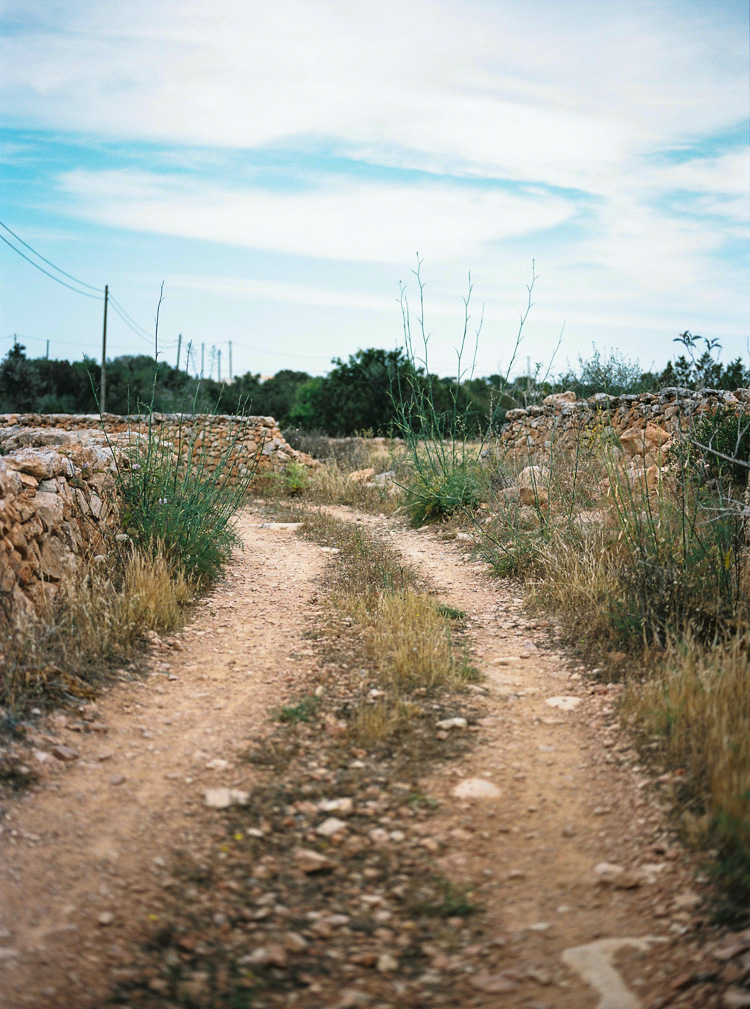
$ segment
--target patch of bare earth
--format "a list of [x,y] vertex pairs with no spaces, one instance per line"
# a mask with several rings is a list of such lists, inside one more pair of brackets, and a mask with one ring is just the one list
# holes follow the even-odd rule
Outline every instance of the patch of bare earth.
[[[390,751],[361,751],[347,739],[348,700],[367,671],[358,668],[356,630],[338,626],[317,600],[323,567],[332,554],[248,510],[241,521],[245,550],[172,647],[154,650],[150,678],[121,683],[78,719],[67,713],[33,739],[41,782],[20,800],[5,801],[0,840],[0,1003],[7,1008],[69,1009],[110,1005],[335,1009],[473,1005],[514,1009],[633,1009],[660,1006],[742,1006],[742,938],[710,950],[713,935],[703,923],[708,885],[671,834],[650,779],[612,718],[617,689],[593,684],[556,644],[553,624],[526,619],[516,590],[490,577],[460,544],[342,509],[336,513],[387,539],[435,590],[441,602],[466,612],[471,658],[486,677],[480,686],[457,696],[450,710],[426,702],[418,730],[430,742],[418,760],[396,742]],[[295,718],[280,725],[271,715],[282,703],[295,708]],[[68,762],[50,756],[60,744],[77,752]]]

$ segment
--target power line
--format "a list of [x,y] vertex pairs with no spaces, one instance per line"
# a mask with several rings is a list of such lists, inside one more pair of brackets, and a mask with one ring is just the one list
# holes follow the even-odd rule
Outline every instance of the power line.
[[8,232],[27,249],[44,262],[60,273],[84,287],[88,288],[101,294],[101,289],[87,283],[61,269],[34,249],[7,226],[4,222],[0,221],[0,226]]
[[148,332],[145,328],[141,326],[135,321],[118,301],[110,294],[109,299],[111,303],[114,303],[130,324],[145,338],[151,342],[153,339],[153,335]]
[[296,353],[278,352],[270,350],[266,348],[260,348],[233,341],[234,346],[257,353],[291,359],[301,358],[319,360],[325,360],[330,361],[330,356],[312,355],[301,353]]
[[31,265],[44,274],[58,283],[72,291],[86,297],[100,300],[102,295],[97,295],[82,291],[76,288],[50,273],[31,259],[18,249],[1,234],[0,239],[14,251]]
[[129,329],[144,342],[151,343],[152,339],[144,335],[137,326],[138,325],[130,322],[126,312],[120,309],[118,304],[110,295],[109,302],[115,312]]
[[[15,337],[17,342],[25,346],[30,342],[46,343],[47,337],[28,336],[21,334],[9,334],[0,338],[0,340],[6,340],[13,341]],[[63,341],[65,346],[87,348],[91,348],[91,342],[84,343],[66,339]],[[177,346],[177,340],[160,344],[160,347],[171,350]],[[133,352],[138,351],[139,347],[134,347]],[[51,343],[58,342],[53,339]]]

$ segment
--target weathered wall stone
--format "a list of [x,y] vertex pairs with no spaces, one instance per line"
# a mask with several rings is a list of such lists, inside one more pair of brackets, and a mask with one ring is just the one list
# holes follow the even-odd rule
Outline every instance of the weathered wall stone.
[[668,446],[672,438],[681,431],[687,432],[697,417],[724,407],[740,413],[750,413],[750,389],[739,389],[733,392],[710,390],[695,391],[678,388],[667,388],[658,393],[616,396],[599,393],[586,400],[576,400],[571,392],[546,397],[542,405],[508,411],[500,437],[501,449],[519,463],[543,460],[560,451],[586,450],[604,439],[613,438],[631,457],[657,453]]
[[283,468],[292,461],[310,467],[317,465],[312,458],[291,448],[285,440],[275,420],[271,417],[251,416],[154,414],[125,417],[117,415],[0,414],[0,452],[7,453],[49,447],[46,451],[35,454],[35,478],[41,479],[62,475],[65,467],[54,447],[60,443],[60,434],[87,430],[91,442],[109,444],[124,449],[147,437],[150,424],[158,439],[169,441],[184,458],[189,445],[194,461],[202,459],[209,470],[217,465],[231,443],[236,446],[230,478],[231,483],[248,475],[259,449],[258,469],[260,473]]
[[[117,450],[89,443],[82,431],[82,442],[69,437],[57,450],[26,448],[0,458],[0,620],[22,620],[40,612],[55,596],[61,579],[73,572],[84,559],[105,549],[107,533],[113,532],[118,524],[118,505],[115,479]],[[98,514],[93,514],[92,501],[99,501]]]
[[[22,620],[40,611],[55,597],[60,581],[95,554],[104,552],[119,524],[120,503],[117,494],[116,470],[128,465],[128,450],[137,449],[139,438],[146,445],[149,417],[30,414],[26,415],[0,415],[0,619]],[[319,465],[310,457],[289,447],[272,417],[191,416],[155,415],[150,420],[158,438],[171,444],[175,458],[185,463],[189,454],[210,472],[233,444],[236,448],[228,481],[233,484],[251,472],[256,458],[259,473],[282,469],[292,461],[311,467]]]

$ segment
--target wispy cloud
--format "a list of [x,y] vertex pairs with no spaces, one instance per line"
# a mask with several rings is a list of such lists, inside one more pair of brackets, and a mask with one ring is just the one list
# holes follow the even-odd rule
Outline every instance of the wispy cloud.
[[[482,276],[522,277],[532,256],[544,265],[545,313],[568,322],[568,338],[598,328],[649,333],[682,320],[713,319],[716,330],[746,329],[750,267],[736,252],[750,234],[750,193],[747,139],[747,9],[744,0],[622,0],[617,4],[551,0],[255,0],[131,0],[126,4],[81,0],[73,4],[0,0],[0,125],[19,130],[0,150],[21,221],[52,235],[65,221],[82,240],[95,224],[112,239],[138,234],[200,241],[206,262],[171,271],[182,291],[279,304],[347,314],[359,309],[380,319],[386,272],[396,280],[411,266],[417,249],[427,257],[445,299],[434,302],[441,313],[470,269]],[[510,298],[487,306],[507,313]]]
[[190,178],[123,171],[98,173],[80,170],[68,173],[59,181],[64,192],[75,199],[75,209],[84,216],[101,223],[148,232],[156,232],[276,251],[302,256],[399,264],[412,261],[416,237],[435,259],[471,259],[482,255],[487,244],[559,226],[571,217],[575,208],[564,199],[531,189],[523,194],[436,183],[415,186],[360,183],[335,177],[305,192],[275,193],[261,190],[220,187]]

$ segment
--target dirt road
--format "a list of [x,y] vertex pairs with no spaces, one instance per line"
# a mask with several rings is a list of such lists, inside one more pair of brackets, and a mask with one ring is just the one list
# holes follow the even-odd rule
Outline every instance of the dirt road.
[[[699,920],[706,883],[670,833],[650,782],[610,716],[617,689],[594,684],[555,643],[554,625],[525,618],[517,591],[490,577],[462,544],[406,529],[391,520],[342,512],[392,544],[430,582],[443,602],[466,612],[472,658],[485,676],[480,718],[473,730],[473,744],[461,759],[442,763],[419,787],[440,805],[427,826],[436,865],[449,880],[472,885],[480,897],[480,942],[448,941],[423,953],[430,963],[420,977],[400,978],[397,957],[341,961],[335,955],[325,983],[301,981],[294,992],[244,1004],[318,1007],[468,1005],[561,1009],[634,1009],[659,1005],[719,1005],[714,990],[691,980],[680,985],[688,939]],[[32,740],[41,780],[25,796],[4,802],[0,842],[0,1004],[6,1009],[75,1009],[108,1005],[115,987],[129,977],[143,930],[163,914],[165,892],[175,892],[170,861],[220,835],[219,812],[206,806],[206,789],[248,790],[269,779],[269,772],[240,759],[250,740],[262,738],[272,724],[271,711],[318,682],[320,655],[309,635],[321,621],[320,578],[331,555],[284,524],[264,522],[259,508],[249,508],[240,519],[244,545],[224,582],[200,604],[190,624],[168,644],[154,646],[148,679],[127,678],[80,713],[53,716]],[[154,976],[148,1005],[215,1005],[192,990],[181,1003],[168,999]],[[383,944],[400,930],[383,910]],[[295,939],[272,967],[286,969]],[[386,816],[394,844],[416,825],[398,831]],[[457,914],[446,926],[460,934],[464,920]],[[301,934],[300,953],[316,938]]]

